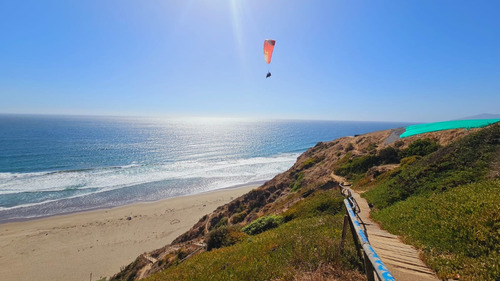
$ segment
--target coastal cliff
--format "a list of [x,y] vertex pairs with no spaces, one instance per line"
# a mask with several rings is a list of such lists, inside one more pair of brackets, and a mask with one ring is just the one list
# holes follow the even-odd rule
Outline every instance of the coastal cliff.
[[[498,135],[498,124],[484,129],[461,130],[457,129],[423,134],[401,139],[399,137],[400,129],[375,132],[362,135],[344,137],[328,142],[321,142],[298,157],[296,163],[287,171],[276,176],[261,186],[204,216],[188,231],[177,238],[169,245],[151,252],[143,254],[110,280],[136,280],[150,276],[167,268],[174,267],[204,252],[232,245],[244,240],[248,243],[249,237],[242,229],[258,219],[276,215],[288,222],[296,218],[302,202],[326,194],[338,193],[333,191],[338,185],[338,177],[332,177],[333,172],[355,183],[355,188],[368,190],[382,184],[385,179],[400,173],[403,165],[409,165],[434,153],[448,153],[445,149],[459,140],[489,129],[492,149],[497,151],[483,161],[489,162],[489,178],[498,179]],[[340,277],[351,280],[361,280],[359,269],[355,267],[343,269],[343,273],[334,273]],[[383,209],[387,205],[376,205],[374,209]],[[335,280],[326,277],[313,280]],[[323,275],[328,276],[328,270],[323,270]],[[325,265],[321,264],[316,270]],[[326,209],[334,207],[326,206]]]

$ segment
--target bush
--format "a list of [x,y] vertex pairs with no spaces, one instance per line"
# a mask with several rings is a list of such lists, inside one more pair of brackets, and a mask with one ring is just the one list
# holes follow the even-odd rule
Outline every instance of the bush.
[[316,158],[309,158],[303,162],[299,169],[300,170],[306,169],[311,167],[317,163],[318,161],[318,159]]
[[213,227],[212,225],[212,229],[216,229],[224,226],[227,226],[228,222],[228,218],[226,217],[222,217]]
[[429,139],[430,138],[425,138],[423,139],[418,139],[410,144],[408,147],[401,152],[401,158],[407,157],[415,155],[421,156],[425,156],[433,152],[438,150],[439,146],[439,144],[434,141]]
[[354,149],[354,145],[352,143],[348,143],[345,149],[346,152],[348,152]]
[[379,160],[377,156],[371,155],[367,155],[356,157],[350,160],[350,161],[334,170],[335,174],[342,176],[349,176],[352,174],[359,174],[364,173],[370,168],[378,164]]
[[247,213],[246,211],[242,211],[242,212],[237,213],[232,216],[231,219],[231,223],[234,224],[238,223],[243,221],[247,215]]
[[234,226],[223,226],[209,232],[206,237],[207,250],[210,251],[210,250],[228,246],[232,245],[242,240],[245,234],[240,231]]
[[248,225],[241,230],[247,234],[252,235],[258,234],[270,229],[278,227],[278,226],[284,222],[283,217],[275,215],[269,215],[260,218],[254,221]]
[[400,160],[399,155],[399,150],[398,150],[393,147],[389,146],[379,151],[378,155],[379,159],[380,162],[384,164],[399,163]]

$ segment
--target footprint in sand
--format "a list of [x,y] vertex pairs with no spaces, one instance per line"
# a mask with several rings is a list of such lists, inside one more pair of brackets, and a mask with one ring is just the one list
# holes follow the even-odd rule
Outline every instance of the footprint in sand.
[[180,223],[180,220],[176,219],[172,220],[170,223],[171,225],[175,224]]

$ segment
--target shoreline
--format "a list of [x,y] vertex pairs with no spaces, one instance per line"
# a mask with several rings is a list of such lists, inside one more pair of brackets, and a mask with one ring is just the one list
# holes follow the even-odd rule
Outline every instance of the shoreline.
[[112,276],[142,253],[162,247],[170,243],[181,234],[188,230],[206,214],[259,186],[260,185],[243,185],[213,190],[191,195],[169,198],[151,202],[140,202],[117,207],[77,212],[14,222],[7,222],[0,224],[0,276],[5,280],[88,280],[92,272],[92,281]]
[[78,210],[60,213],[55,214],[43,215],[35,217],[12,218],[4,220],[0,219],[0,226],[4,224],[13,223],[24,222],[42,219],[60,216],[82,213],[94,211],[105,210],[111,210],[117,208],[139,204],[147,204],[159,202],[164,200],[178,198],[188,196],[204,194],[208,193],[241,188],[250,187],[259,187],[269,180],[261,180],[263,181],[258,181],[241,184],[230,186],[212,190],[202,191],[195,193],[190,194],[186,194],[164,198],[156,200],[140,201],[135,202],[122,205],[89,208],[89,209]]

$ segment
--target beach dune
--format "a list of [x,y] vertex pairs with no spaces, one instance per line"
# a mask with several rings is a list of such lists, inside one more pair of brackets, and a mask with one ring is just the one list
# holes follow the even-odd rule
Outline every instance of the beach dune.
[[136,204],[109,209],[105,209],[52,217],[28,221],[0,224],[0,280],[89,280],[92,273],[92,280],[98,280],[104,277],[109,277],[119,271],[121,267],[131,263],[138,255],[164,246],[189,229],[203,216],[213,211],[218,207],[248,192],[257,186],[248,186],[232,189],[226,189],[200,194],[168,199],[156,202]]

